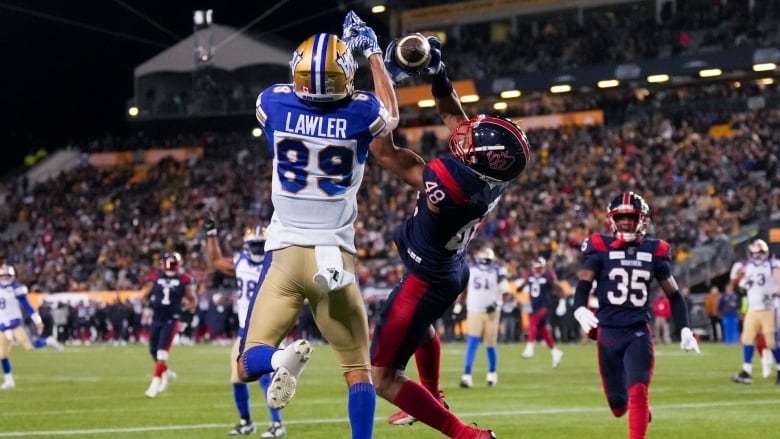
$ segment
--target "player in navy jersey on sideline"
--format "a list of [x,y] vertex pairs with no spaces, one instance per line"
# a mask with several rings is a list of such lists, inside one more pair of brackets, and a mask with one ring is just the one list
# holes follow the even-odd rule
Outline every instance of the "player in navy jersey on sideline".
[[[265,254],[264,246],[266,241],[265,230],[259,226],[245,230],[242,250],[232,258],[224,257],[217,241],[217,225],[213,216],[209,215],[204,224],[207,239],[206,244],[207,259],[210,268],[215,269],[228,276],[235,277],[237,289],[236,303],[238,318],[238,337],[234,342],[230,355],[231,379],[234,400],[240,419],[233,429],[228,433],[230,436],[249,435],[256,431],[256,427],[251,418],[249,385],[241,381],[238,376],[236,359],[239,352],[239,341],[245,331],[246,317],[251,299],[256,293],[265,276],[264,264]],[[269,438],[286,437],[286,430],[282,423],[281,411],[268,407],[270,422],[268,430],[262,433],[260,437]],[[266,395],[271,379],[270,374],[264,374],[258,382]]]
[[179,329],[179,320],[183,307],[190,313],[195,312],[198,302],[193,289],[192,278],[181,270],[181,255],[175,251],[164,254],[160,261],[161,269],[151,272],[150,279],[142,293],[142,297],[149,302],[153,311],[152,320],[149,330],[149,351],[155,363],[154,375],[149,387],[145,393],[147,397],[152,398],[166,389],[170,381],[176,377],[175,373],[168,368],[169,353],[173,340]]
[[[318,328],[336,355],[348,388],[348,412],[353,439],[372,438],[376,399],[376,392],[371,379],[367,317],[364,302],[355,278],[355,238],[354,223],[357,217],[357,194],[369,155],[381,165],[411,184],[419,186],[419,176],[406,170],[422,166],[423,160],[411,150],[396,148],[390,136],[398,121],[397,101],[374,31],[350,10],[343,23],[343,40],[335,35],[320,33],[307,38],[294,51],[291,62],[292,83],[272,85],[260,93],[257,100],[256,118],[265,131],[273,158],[272,189],[271,196],[275,209],[269,225],[266,245],[267,275],[250,305],[245,333],[241,340],[238,373],[242,381],[250,382],[269,372],[274,372],[267,396],[269,406],[279,409],[285,407],[294,396],[298,378],[313,351],[307,340],[296,340],[284,349],[276,349],[296,322],[304,301],[308,299]],[[354,90],[353,82],[357,66],[352,52],[360,53],[368,60],[374,83],[374,93]]]
[[538,334],[544,341],[550,349],[552,360],[552,367],[556,368],[562,360],[563,352],[557,348],[548,323],[548,315],[553,297],[563,297],[563,291],[554,272],[547,270],[547,262],[544,257],[539,256],[532,261],[531,273],[525,275],[517,288],[518,292],[528,285],[531,305],[531,313],[529,317],[529,326],[526,346],[520,357],[525,358],[531,358],[534,354],[534,346]]
[[[481,115],[469,119],[464,112],[441,60],[441,43],[434,37],[429,37],[432,49],[432,59],[424,75],[431,80],[431,91],[440,115],[452,134],[449,141],[450,153],[429,162],[419,172],[418,197],[414,213],[394,231],[394,240],[406,270],[402,282],[391,293],[380,314],[380,320],[373,335],[371,350],[374,382],[379,395],[403,411],[390,417],[389,421],[402,418],[419,420],[449,437],[461,439],[487,439],[496,437],[492,431],[468,425],[447,409],[439,387],[441,346],[433,324],[451,306],[468,283],[469,271],[466,256],[467,247],[482,221],[497,204],[511,182],[524,171],[530,160],[530,148],[525,135],[518,126],[506,119]],[[404,74],[394,60],[394,41],[387,49],[387,66],[394,78],[400,79]],[[404,373],[411,355],[415,356],[421,383],[410,380]]]
[[0,386],[0,390],[11,389],[15,387],[15,381],[13,375],[9,356],[13,343],[18,342],[27,350],[38,349],[48,346],[60,351],[64,348],[54,337],[36,338],[32,341],[23,320],[22,308],[26,311],[34,323],[40,335],[44,326],[41,316],[30,303],[27,297],[28,289],[23,283],[16,281],[16,273],[14,267],[9,264],[1,264],[0,269],[0,361],[3,373],[3,382]]
[[[614,416],[621,417],[628,411],[629,439],[645,439],[651,417],[648,389],[654,370],[654,350],[649,323],[652,313],[652,302],[649,296],[651,280],[656,279],[669,299],[676,328],[680,331],[682,350],[699,352],[699,346],[689,327],[689,319],[687,307],[671,271],[671,250],[666,241],[644,237],[650,218],[650,210],[644,199],[634,192],[625,192],[612,200],[608,207],[607,215],[612,235],[593,233],[582,244],[583,261],[575,288],[574,315],[584,331],[597,339],[599,370],[607,402]],[[587,308],[587,299],[594,281],[598,282],[595,291],[599,305],[596,315]]]
[[497,367],[498,359],[497,345],[501,298],[503,293],[509,291],[506,278],[507,272],[506,268],[496,262],[495,252],[490,248],[483,248],[474,255],[475,263],[469,265],[469,280],[467,288],[456,300],[453,313],[458,315],[461,311],[463,303],[466,303],[467,319],[466,351],[464,358],[464,369],[460,384],[461,388],[471,388],[473,384],[472,370],[479,345],[484,341],[488,367],[486,382],[489,387],[495,386],[498,381]]

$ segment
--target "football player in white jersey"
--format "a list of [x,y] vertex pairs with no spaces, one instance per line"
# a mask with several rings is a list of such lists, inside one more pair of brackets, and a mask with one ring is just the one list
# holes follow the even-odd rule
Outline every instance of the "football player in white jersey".
[[29,302],[27,296],[28,290],[26,286],[15,280],[15,268],[8,264],[1,264],[0,269],[0,360],[3,372],[3,382],[0,386],[2,390],[15,388],[15,383],[11,368],[11,363],[9,357],[12,346],[15,340],[27,350],[36,349],[49,346],[61,351],[63,346],[52,337],[44,339],[40,338],[31,341],[23,321],[22,307],[28,313],[35,324],[39,334],[43,329],[43,321],[38,313]]
[[469,265],[470,274],[467,288],[455,302],[454,311],[458,315],[465,301],[467,314],[467,327],[466,348],[463,373],[460,383],[461,388],[471,388],[473,384],[472,369],[480,343],[484,341],[488,366],[486,382],[489,387],[495,386],[497,382],[497,352],[496,348],[499,324],[499,313],[500,300],[504,292],[509,292],[506,268],[497,263],[494,251],[490,248],[483,248],[476,253],[474,257],[475,263]]
[[[748,245],[748,259],[731,282],[733,289],[742,279],[747,279],[747,311],[745,315],[741,340],[743,347],[743,363],[742,370],[731,378],[735,383],[752,384],[752,359],[754,351],[754,345],[757,335],[762,334],[767,345],[766,349],[772,352],[776,365],[780,360],[780,350],[777,345],[775,335],[776,329],[776,308],[774,298],[780,295],[780,260],[769,256],[769,247],[765,241],[758,239]],[[780,368],[779,366],[775,384],[780,384]]]
[[[256,431],[256,427],[251,418],[249,385],[241,381],[238,376],[236,359],[239,352],[239,341],[245,331],[245,323],[251,299],[257,291],[265,276],[264,265],[265,230],[259,226],[247,229],[244,235],[242,250],[232,258],[224,257],[217,241],[217,226],[213,216],[209,216],[204,224],[207,238],[206,249],[209,267],[236,279],[237,289],[236,301],[239,327],[238,332],[239,337],[234,342],[230,357],[232,390],[236,407],[240,417],[239,421],[229,433],[230,436],[249,435]],[[261,437],[268,438],[286,437],[286,430],[282,423],[281,411],[269,407],[270,423],[268,430],[262,433]],[[265,396],[271,379],[270,374],[265,374],[260,378],[259,383]]]
[[[297,340],[282,350],[276,349],[296,322],[303,303],[308,298],[317,325],[336,355],[348,387],[348,411],[353,439],[372,438],[377,391],[371,380],[367,317],[363,300],[355,278],[354,222],[357,216],[357,194],[369,154],[384,167],[411,184],[420,184],[420,174],[406,170],[423,167],[424,161],[412,151],[395,147],[390,136],[398,121],[397,101],[374,31],[350,10],[345,20],[342,38],[322,32],[305,39],[294,51],[291,62],[292,83],[271,85],[257,97],[256,116],[267,137],[273,161],[271,198],[275,209],[269,225],[266,244],[267,274],[250,307],[245,333],[241,340],[238,373],[242,381],[250,382],[269,372],[275,372],[266,398],[273,408],[284,408],[293,398],[298,378],[313,351],[307,340]],[[357,66],[352,52],[362,53],[368,60],[374,83],[374,93],[353,90]]]

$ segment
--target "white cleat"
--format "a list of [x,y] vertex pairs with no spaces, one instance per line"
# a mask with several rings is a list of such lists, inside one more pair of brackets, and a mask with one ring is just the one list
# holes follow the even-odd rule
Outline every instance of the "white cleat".
[[555,368],[559,365],[562,359],[564,354],[563,351],[562,351],[557,348],[553,348],[551,351],[552,359],[552,367]]
[[46,338],[46,346],[52,347],[54,349],[58,351],[63,351],[64,349],[63,345],[59,342],[52,336],[50,336]]
[[460,383],[460,387],[463,388],[470,388],[473,386],[473,382],[472,377],[470,374],[463,374],[461,378]]
[[525,348],[522,354],[521,355],[522,358],[532,358],[534,355],[534,346],[532,343],[528,343]]
[[286,430],[284,426],[279,422],[272,422],[268,430],[264,432],[259,436],[262,438],[281,438],[286,437]]
[[281,364],[277,369],[273,375],[266,395],[268,405],[273,409],[281,409],[287,406],[294,396],[296,389],[298,376],[301,374],[311,356],[313,349],[307,340],[299,339],[287,346],[279,355],[282,355]]
[[161,379],[157,377],[154,377],[148,389],[146,390],[145,395],[149,398],[155,398],[159,392],[159,388],[161,383]]
[[2,385],[0,385],[0,390],[4,390],[11,389],[15,388],[15,383],[13,379],[5,379]]
[[177,376],[175,372],[171,370],[166,370],[162,375],[159,386],[158,385],[157,393],[160,393],[166,390],[168,386],[172,381],[176,379]]
[[488,372],[486,376],[486,382],[488,387],[494,387],[497,383],[498,379],[497,372]]
[[764,348],[762,355],[761,361],[762,369],[762,377],[767,378],[772,375],[773,369],[774,364],[775,366],[775,361],[772,352],[768,348]]

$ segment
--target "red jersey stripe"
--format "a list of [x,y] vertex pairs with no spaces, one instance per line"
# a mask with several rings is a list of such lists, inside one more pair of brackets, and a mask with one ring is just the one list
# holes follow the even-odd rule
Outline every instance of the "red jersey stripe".
[[459,205],[463,205],[467,203],[467,199],[460,186],[440,159],[436,159],[429,164],[430,169],[436,174],[443,184],[447,193],[455,204]]

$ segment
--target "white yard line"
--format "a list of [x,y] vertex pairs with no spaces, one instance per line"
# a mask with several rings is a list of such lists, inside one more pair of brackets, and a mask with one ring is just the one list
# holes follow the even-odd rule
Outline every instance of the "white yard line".
[[[104,428],[72,430],[25,431],[9,432],[0,432],[0,437],[62,436],[73,435],[92,435],[107,434],[188,430],[220,428],[228,428],[234,424],[222,423],[204,424],[113,428]],[[458,413],[460,417],[538,415],[599,412],[604,411],[604,407],[557,408],[497,411],[486,412]],[[751,405],[778,404],[776,399],[769,400],[758,400],[738,402],[730,401],[674,404],[662,405],[653,405],[653,409],[715,408],[720,407],[730,407],[736,405],[746,406]],[[306,424],[328,424],[349,422],[348,418],[329,418],[325,419],[284,420],[286,425]],[[375,422],[387,420],[383,416],[375,418]]]

